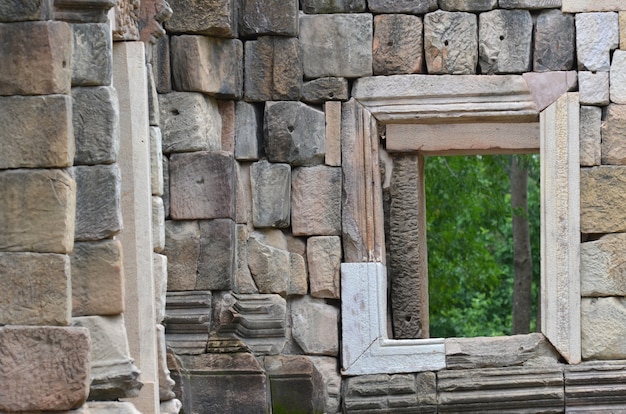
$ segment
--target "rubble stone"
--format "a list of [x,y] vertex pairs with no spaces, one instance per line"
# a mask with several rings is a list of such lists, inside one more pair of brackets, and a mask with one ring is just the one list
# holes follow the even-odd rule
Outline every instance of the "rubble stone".
[[609,72],[597,72],[581,71],[578,72],[579,86],[579,95],[580,103],[584,105],[590,105],[603,106],[608,105],[610,100],[609,87]]
[[199,222],[200,230],[200,251],[198,263],[198,268],[195,286],[195,290],[228,290],[233,288],[235,265],[235,260],[236,226],[234,221],[230,219],[218,219],[214,220],[203,220]]
[[482,12],[492,10],[498,6],[498,0],[438,0],[439,7],[444,10],[449,11],[476,12]]
[[529,11],[525,10],[494,10],[481,14],[479,25],[479,64],[483,74],[519,73],[531,71],[531,61],[533,21]]
[[454,12],[437,11],[424,16],[424,39],[425,55],[428,72],[432,74],[475,74],[478,58],[478,41],[477,18],[475,14]]
[[291,172],[289,164],[270,163],[265,160],[251,164],[251,171],[253,222],[256,228],[270,227],[279,228],[284,228],[290,225]]
[[605,298],[582,298],[581,303],[581,321],[582,355],[583,359],[623,359],[626,355],[626,345],[623,340],[626,333],[626,307],[625,299],[620,297],[609,297]]
[[258,160],[262,154],[262,112],[256,105],[241,101],[237,101],[235,108],[235,147],[234,151],[236,160]]
[[587,242],[581,244],[581,267],[580,271],[581,283],[581,295],[584,297],[607,296],[626,296],[626,262],[623,257],[622,253],[626,248],[626,234],[608,234],[595,241]]
[[626,164],[626,143],[623,138],[626,133],[626,106],[615,104],[611,104],[606,111],[605,121],[602,126],[602,164],[616,164],[621,165]]
[[613,12],[605,13],[581,13],[576,15],[576,46],[579,70],[600,71],[608,71],[610,68],[610,52],[619,46],[619,31],[618,14]]
[[366,0],[341,0],[337,1],[333,0],[302,0],[301,5],[303,12],[309,14],[319,14],[342,13],[358,13],[366,11]]
[[582,105],[580,111],[580,162],[581,166],[596,166],[601,164],[601,143],[602,113],[602,109],[598,107]]
[[304,167],[295,169],[292,174],[292,188],[291,209],[292,231],[295,236],[313,235],[326,236],[340,235],[341,227],[341,182],[342,176],[341,169],[337,167],[317,166],[313,167]]
[[338,328],[339,310],[332,305],[328,305],[322,300],[306,296],[292,300],[291,307],[291,317],[293,322],[292,333],[294,339],[306,354],[311,355],[320,355],[337,356],[338,352]]
[[302,99],[304,102],[316,104],[323,103],[327,101],[344,101],[348,99],[348,83],[345,78],[329,77],[325,77],[312,80],[303,84],[302,91]]
[[298,0],[242,0],[240,14],[241,18],[240,29],[242,33],[247,36],[271,35],[292,36],[297,36],[298,32]]
[[313,363],[306,356],[292,355],[267,356],[264,361],[271,391],[271,400],[273,412],[280,412],[287,409],[291,412],[300,412],[315,413],[324,411],[324,383],[321,375]]
[[575,53],[575,23],[573,15],[566,15],[557,10],[548,10],[540,13],[537,18],[534,35],[535,40],[533,56],[533,64],[534,70],[539,72],[552,71],[570,70],[574,69]]
[[167,274],[168,272],[167,289],[168,292],[177,291],[189,291],[195,289],[200,251],[200,229],[197,221],[175,221],[169,220],[165,222],[165,232],[166,242],[163,254],[168,257]]
[[86,24],[73,24],[72,27],[74,46],[73,44],[72,65],[72,86],[106,86],[111,84],[112,74],[112,42],[110,34],[110,26],[106,23],[88,23]]
[[0,22],[10,22],[46,20],[51,20],[51,16],[53,11],[52,3],[48,0],[22,0],[20,1],[11,1],[0,3]]
[[307,255],[311,296],[318,298],[340,299],[340,275],[341,253],[341,242],[339,237],[335,236],[320,236],[318,237],[310,237],[307,241]]
[[383,75],[421,73],[423,61],[423,28],[422,19],[417,16],[409,15],[389,14],[391,15],[378,15],[374,17],[373,58],[373,75]]
[[396,13],[419,14],[424,14],[430,11],[436,10],[438,6],[437,4],[437,0],[369,0],[368,5],[371,12],[376,13]]
[[188,33],[201,34],[218,37],[226,37],[230,38],[237,37],[237,24],[236,3],[231,0],[208,0],[204,1],[188,0],[168,0],[168,2],[174,12],[171,18],[165,22],[165,27],[169,32],[176,33]]
[[626,211],[620,207],[626,203],[626,167],[616,166],[599,166],[601,167],[585,168],[581,169],[580,184],[581,216],[581,233],[613,233],[626,231]]
[[611,102],[621,104],[626,104],[626,51],[622,50],[616,50],[613,55],[610,71],[610,98]]

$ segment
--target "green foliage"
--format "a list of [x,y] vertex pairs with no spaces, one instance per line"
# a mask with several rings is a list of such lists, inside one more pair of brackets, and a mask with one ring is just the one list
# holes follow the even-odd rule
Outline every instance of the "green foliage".
[[[428,157],[425,164],[429,268],[430,322],[431,337],[456,337],[509,335],[511,331],[513,279],[512,215],[509,178],[511,156],[457,156],[453,157]],[[537,155],[519,156],[518,161],[529,170],[529,190],[528,197],[534,281],[533,286],[533,299],[536,303],[539,273],[539,199],[539,159]]]

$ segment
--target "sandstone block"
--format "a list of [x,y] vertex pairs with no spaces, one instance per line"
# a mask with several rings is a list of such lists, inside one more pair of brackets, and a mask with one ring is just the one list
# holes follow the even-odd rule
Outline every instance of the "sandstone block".
[[161,414],[179,414],[182,408],[182,402],[179,400],[174,398],[174,399],[169,400],[165,401],[161,401],[159,409]]
[[165,236],[164,223],[165,219],[163,201],[161,197],[157,196],[152,196],[152,232],[153,250],[158,253],[164,249],[165,241]]
[[341,389],[342,381],[341,376],[337,371],[337,359],[332,357],[314,356],[307,357],[312,361],[316,368],[321,374],[324,385],[325,413],[337,413],[341,411],[340,400],[341,402]]
[[602,128],[602,164],[626,164],[626,143],[623,138],[626,133],[626,106],[615,104],[610,104],[606,112],[606,118]]
[[[0,95],[13,95],[70,94],[72,71],[71,67],[72,43],[72,34],[69,24],[62,22],[46,21],[44,22],[28,22],[16,24],[0,24],[0,59],[3,63],[3,68],[0,72]],[[14,39],[21,39],[17,43]]]
[[169,169],[170,173],[170,214],[173,219],[194,219],[235,218],[235,161],[232,156],[224,152],[201,152],[174,154],[170,157]]
[[170,200],[169,177],[169,157],[163,156],[163,194],[162,198],[164,203],[165,218],[169,218],[170,214]]
[[325,164],[331,166],[341,166],[341,121],[342,115],[341,102],[331,101],[332,102],[325,102],[324,109],[326,117],[325,146]]
[[325,77],[312,80],[303,84],[302,91],[302,100],[308,103],[318,104],[328,101],[344,101],[348,99],[348,83],[345,78],[329,77]]
[[372,14],[359,14],[313,15],[303,15],[300,19],[300,41],[302,48],[304,74],[306,78],[315,78],[331,76],[353,78],[372,75]]
[[611,102],[621,104],[626,104],[626,50],[616,50],[613,55],[610,71],[610,98]]
[[299,100],[301,93],[303,72],[302,59],[302,52],[297,39],[272,36],[263,36],[255,40],[247,41],[245,45],[245,65],[244,76],[245,100],[254,102],[272,100]]
[[498,0],[438,0],[439,7],[444,10],[449,11],[477,12],[482,12],[492,10],[498,6]]
[[248,230],[246,225],[242,224],[237,224],[236,230],[237,234],[236,247],[236,267],[235,286],[234,290],[236,293],[249,294],[258,293],[258,289],[256,286],[248,265],[248,250],[247,246],[248,236]]
[[384,75],[422,73],[423,55],[423,28],[422,19],[417,16],[409,15],[377,15],[374,19],[373,56],[373,75]]
[[609,88],[609,72],[597,72],[581,71],[578,72],[579,86],[579,95],[580,103],[586,105],[604,106],[609,104],[610,99]]
[[289,277],[288,289],[287,290],[287,295],[307,295],[308,286],[307,271],[304,257],[298,254],[292,253],[290,251],[289,256],[290,260]]
[[112,413],[121,414],[140,414],[140,411],[136,408],[134,404],[130,402],[106,401],[90,401],[88,407],[88,411],[84,414],[108,414]]
[[581,13],[576,15],[576,41],[578,64],[579,70],[600,71],[608,71],[610,68],[610,52],[618,47],[619,43],[619,31],[618,14],[613,12],[605,13]]
[[251,169],[253,223],[256,228],[268,227],[283,228],[288,227],[290,223],[291,174],[291,167],[287,164],[282,164],[270,163],[265,160],[252,164]]
[[528,10],[495,10],[481,14],[479,25],[479,63],[483,74],[514,73],[527,72],[531,70],[532,33],[533,27],[532,18]]
[[70,264],[68,256],[56,254],[19,253],[0,253],[0,282],[4,286],[0,294],[0,324],[17,325],[70,325],[71,307]]
[[163,154],[162,151],[162,139],[161,128],[152,126],[150,128],[150,166],[151,188],[151,193],[154,195],[162,196],[164,192]]
[[0,145],[3,149],[0,153],[0,168],[5,169],[27,167],[25,168],[65,167],[70,166],[74,157],[75,145],[72,136],[72,103],[68,96],[55,95],[51,96],[25,97],[20,96],[0,97]]
[[333,0],[302,0],[301,5],[303,12],[309,14],[319,14],[342,13],[358,13],[366,11],[366,0],[341,0],[337,1]]
[[89,352],[92,342],[86,329],[78,328],[5,326],[0,329],[0,346],[3,351],[0,355],[0,410],[8,412],[51,410],[69,410],[80,407],[85,402],[89,388]]
[[133,41],[140,40],[139,27],[140,5],[132,1],[124,0],[125,1],[116,2],[114,9],[115,23],[112,28],[112,36],[114,41]]
[[72,316],[103,315],[115,315],[124,312],[124,277],[122,263],[122,248],[119,240],[109,240],[93,242],[76,242],[70,258],[71,262],[72,312]]
[[623,253],[626,248],[626,234],[608,234],[595,241],[581,243],[581,295],[586,297],[595,296],[626,296],[626,261],[624,260]]
[[313,363],[305,356],[280,356],[267,356],[264,361],[270,385],[273,412],[281,412],[287,406],[291,412],[315,413],[324,411],[324,383],[321,375]]
[[575,49],[575,23],[573,15],[564,15],[558,10],[548,10],[550,11],[541,12],[537,18],[534,35],[535,41],[533,56],[533,64],[534,70],[540,72],[551,71],[570,70],[574,69]]
[[570,71],[528,72],[522,75],[529,88],[538,111],[542,111],[555,102],[563,95],[567,92],[577,91],[578,87],[578,72],[574,70]]
[[105,164],[117,162],[120,142],[119,119],[119,112],[117,94],[113,87],[91,87],[87,88],[77,87],[72,89],[72,112],[76,149],[74,160],[74,165]]
[[0,250],[7,251],[25,251],[57,253],[68,253],[72,250],[74,239],[76,196],[76,183],[66,172],[59,170],[7,170],[0,173],[0,186],[3,194],[0,198],[0,222],[4,224],[0,229]]
[[236,102],[231,100],[218,100],[218,109],[222,120],[221,141],[221,149],[231,154],[234,154],[235,138],[235,106]]
[[215,151],[221,149],[221,119],[216,101],[199,93],[183,92],[174,92],[166,94],[159,95],[160,116],[163,148],[163,153],[198,151]]
[[341,227],[341,182],[342,178],[341,169],[337,167],[316,166],[295,169],[292,174],[292,196],[291,201],[292,211],[291,215],[293,234],[297,236],[306,235],[314,235],[327,236],[340,235]]
[[297,0],[241,0],[240,25],[240,29],[243,34],[247,36],[270,35],[297,36],[298,32],[298,17],[299,9]]
[[437,4],[437,0],[369,0],[368,5],[371,12],[378,13],[397,13],[420,14],[424,14],[430,11],[436,10],[438,6]]
[[174,399],[176,396],[172,389],[175,383],[170,376],[170,372],[167,365],[166,344],[164,331],[165,332],[163,325],[158,324],[156,327],[157,351],[158,349],[157,360],[157,364],[159,383],[159,400],[164,401]]
[[291,308],[291,315],[293,323],[292,330],[293,337],[298,344],[306,354],[313,355],[320,355],[337,356],[338,352],[338,326],[339,310],[333,306],[326,304],[324,300],[311,298],[306,296],[292,300]]
[[499,7],[505,9],[527,9],[532,10],[541,9],[556,8],[560,8],[562,4],[562,0],[499,0]]
[[72,58],[72,86],[89,86],[110,85],[112,77],[112,42],[110,34],[110,26],[106,23],[90,23],[86,24],[73,24],[72,28],[74,44]]
[[168,2],[174,12],[171,18],[165,22],[165,27],[169,32],[178,33],[188,33],[203,34],[218,37],[237,37],[237,2],[230,0],[208,0],[204,1],[190,0],[168,0]]
[[601,139],[602,117],[602,109],[594,106],[586,106],[582,105],[580,111],[580,160],[581,166],[596,166],[601,164]]
[[264,125],[265,151],[269,161],[288,163],[295,166],[323,164],[325,145],[325,117],[323,112],[300,102],[266,102]]
[[158,94],[164,94],[172,92],[171,79],[170,43],[170,38],[167,34],[158,39],[155,46],[153,46],[152,67],[154,72],[155,84]]
[[76,183],[76,223],[75,236],[76,240],[97,240],[111,237],[119,232],[122,227],[121,204],[121,181],[120,172],[116,163],[109,165],[79,166],[73,168],[73,172]]
[[241,101],[237,101],[235,108],[235,147],[234,151],[236,160],[258,160],[262,153],[262,112],[256,105]]
[[[166,327],[166,334],[167,346],[178,355],[186,354],[184,355],[201,354],[207,352],[207,342],[209,338],[209,330],[211,323],[212,292],[208,291],[203,291],[193,290],[182,292],[167,292],[166,315],[163,323]],[[182,397],[181,393],[177,394]]]
[[621,50],[626,50],[626,11],[621,11],[620,10],[618,19],[619,23],[619,30],[620,46],[619,46]]
[[310,237],[307,241],[307,255],[311,296],[318,298],[323,298],[340,299],[340,279],[341,249],[341,242],[339,237],[335,236],[320,236],[318,237]]
[[221,39],[202,36],[183,35],[171,37],[172,71],[174,86],[177,91],[200,92],[221,98],[232,99],[241,99],[243,89],[243,43],[237,39]]
[[175,221],[169,220],[165,222],[165,232],[166,242],[163,254],[168,257],[167,270],[168,275],[167,286],[167,291],[189,291],[195,289],[200,251],[200,229],[197,221]]
[[268,243],[262,233],[254,232],[249,235],[247,246],[248,248],[248,266],[260,293],[277,293],[285,296],[289,287],[289,278],[291,266],[291,260],[289,252],[283,249],[277,248]]
[[626,167],[602,166],[601,167],[585,168],[581,169],[580,185],[581,199],[581,233],[610,233],[626,231],[626,211],[620,207],[626,204]]
[[47,20],[51,20],[51,16],[53,11],[53,3],[49,0],[22,0],[20,1],[11,1],[0,3],[0,22],[9,22]]
[[437,412],[436,375],[430,371],[416,375],[410,374],[399,374],[391,375],[383,374],[365,375],[348,378],[345,384],[344,399],[344,408],[347,412],[358,411],[372,407],[381,412],[407,409],[413,412]]
[[[146,63],[147,78],[148,106],[148,111],[149,125],[157,127],[160,125],[160,118],[158,97],[158,93],[156,89],[156,82],[153,68],[151,63]],[[151,47],[152,54],[154,54],[153,48]]]
[[252,203],[250,169],[251,164],[243,165],[237,162],[236,165],[236,210],[236,216],[235,220],[237,224],[246,224],[251,221],[252,213]]
[[200,251],[198,263],[198,270],[196,279],[195,290],[229,290],[233,288],[235,268],[236,223],[230,219],[215,219],[217,220],[200,221]]
[[477,18],[475,14],[454,12],[437,11],[424,16],[424,37],[425,55],[428,72],[432,74],[475,74],[478,58],[478,39]]
[[157,329],[163,321],[165,317],[167,286],[167,262],[168,264],[167,256],[161,254],[153,253],[153,268],[155,292],[155,321],[157,324]]
[[623,359],[626,355],[626,346],[623,339],[626,334],[626,302],[625,298],[611,297],[605,298],[583,298],[581,301],[581,323],[582,357],[585,359]]

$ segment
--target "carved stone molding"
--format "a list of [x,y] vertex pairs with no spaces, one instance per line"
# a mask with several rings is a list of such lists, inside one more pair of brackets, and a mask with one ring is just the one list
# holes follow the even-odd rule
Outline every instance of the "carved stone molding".
[[212,297],[210,291],[193,291],[189,292],[168,292],[166,302],[166,315],[164,321],[167,346],[173,350],[176,354],[200,354],[205,352],[209,335],[209,330],[211,318],[211,309]]
[[68,22],[77,23],[102,23],[107,22],[107,12],[116,4],[116,0],[54,0],[54,19]]

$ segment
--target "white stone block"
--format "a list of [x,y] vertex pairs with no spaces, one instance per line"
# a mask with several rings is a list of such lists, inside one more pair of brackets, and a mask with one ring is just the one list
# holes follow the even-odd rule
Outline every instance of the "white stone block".
[[611,102],[621,104],[626,104],[626,51],[622,50],[616,50],[613,55],[613,59],[610,71],[610,98]]
[[590,105],[603,106],[609,104],[609,72],[604,71],[600,72],[581,71],[578,75],[579,81],[580,102],[584,105]]
[[583,70],[598,71],[608,71],[610,67],[610,51],[616,49],[619,44],[619,26],[617,13],[608,12],[606,13],[581,13],[576,16],[576,39],[577,53],[579,69]]

